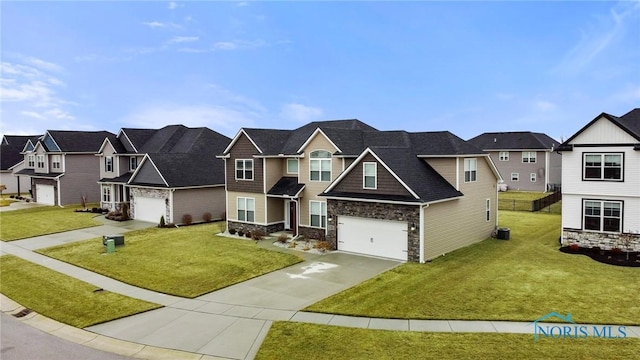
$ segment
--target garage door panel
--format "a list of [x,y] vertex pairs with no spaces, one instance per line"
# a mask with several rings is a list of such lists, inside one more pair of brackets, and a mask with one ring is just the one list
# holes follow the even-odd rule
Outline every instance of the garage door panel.
[[338,249],[345,251],[402,260],[407,260],[407,223],[403,222],[341,216],[338,220]]
[[135,216],[134,214],[136,220],[146,221],[155,223],[159,223],[161,216],[165,216],[165,203],[164,199],[160,198],[153,198],[149,197],[137,196],[135,199]]
[[55,195],[54,186],[52,185],[36,184],[36,199],[38,203],[42,204],[51,205],[55,205]]

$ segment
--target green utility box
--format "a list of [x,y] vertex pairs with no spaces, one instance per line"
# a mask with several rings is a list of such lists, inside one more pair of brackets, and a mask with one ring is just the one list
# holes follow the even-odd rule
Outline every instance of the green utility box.
[[106,245],[107,253],[114,253],[115,251],[115,240],[110,238],[106,240]]

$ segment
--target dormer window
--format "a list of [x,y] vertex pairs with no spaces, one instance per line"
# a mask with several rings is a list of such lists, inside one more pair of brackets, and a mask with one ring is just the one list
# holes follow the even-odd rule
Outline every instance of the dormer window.
[[363,162],[363,189],[377,189],[377,163],[373,162]]
[[322,150],[318,150],[310,153],[310,158],[309,162],[310,166],[310,181],[331,181],[331,153],[327,151]]

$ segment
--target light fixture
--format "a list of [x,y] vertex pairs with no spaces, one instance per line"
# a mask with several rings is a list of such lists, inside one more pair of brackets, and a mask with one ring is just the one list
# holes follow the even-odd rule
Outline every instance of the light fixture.
[[167,198],[165,198],[165,204],[168,205],[169,203],[169,199]]
[[417,227],[414,221],[411,225],[410,230],[412,231],[416,231]]

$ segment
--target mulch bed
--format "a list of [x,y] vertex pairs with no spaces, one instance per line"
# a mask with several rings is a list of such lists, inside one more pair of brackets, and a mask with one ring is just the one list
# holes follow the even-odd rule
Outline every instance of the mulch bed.
[[564,246],[559,249],[561,252],[569,254],[579,254],[588,256],[594,260],[602,263],[619,266],[640,267],[640,252],[629,252],[619,251],[603,250],[596,248],[586,248],[580,247],[576,249],[569,246]]

